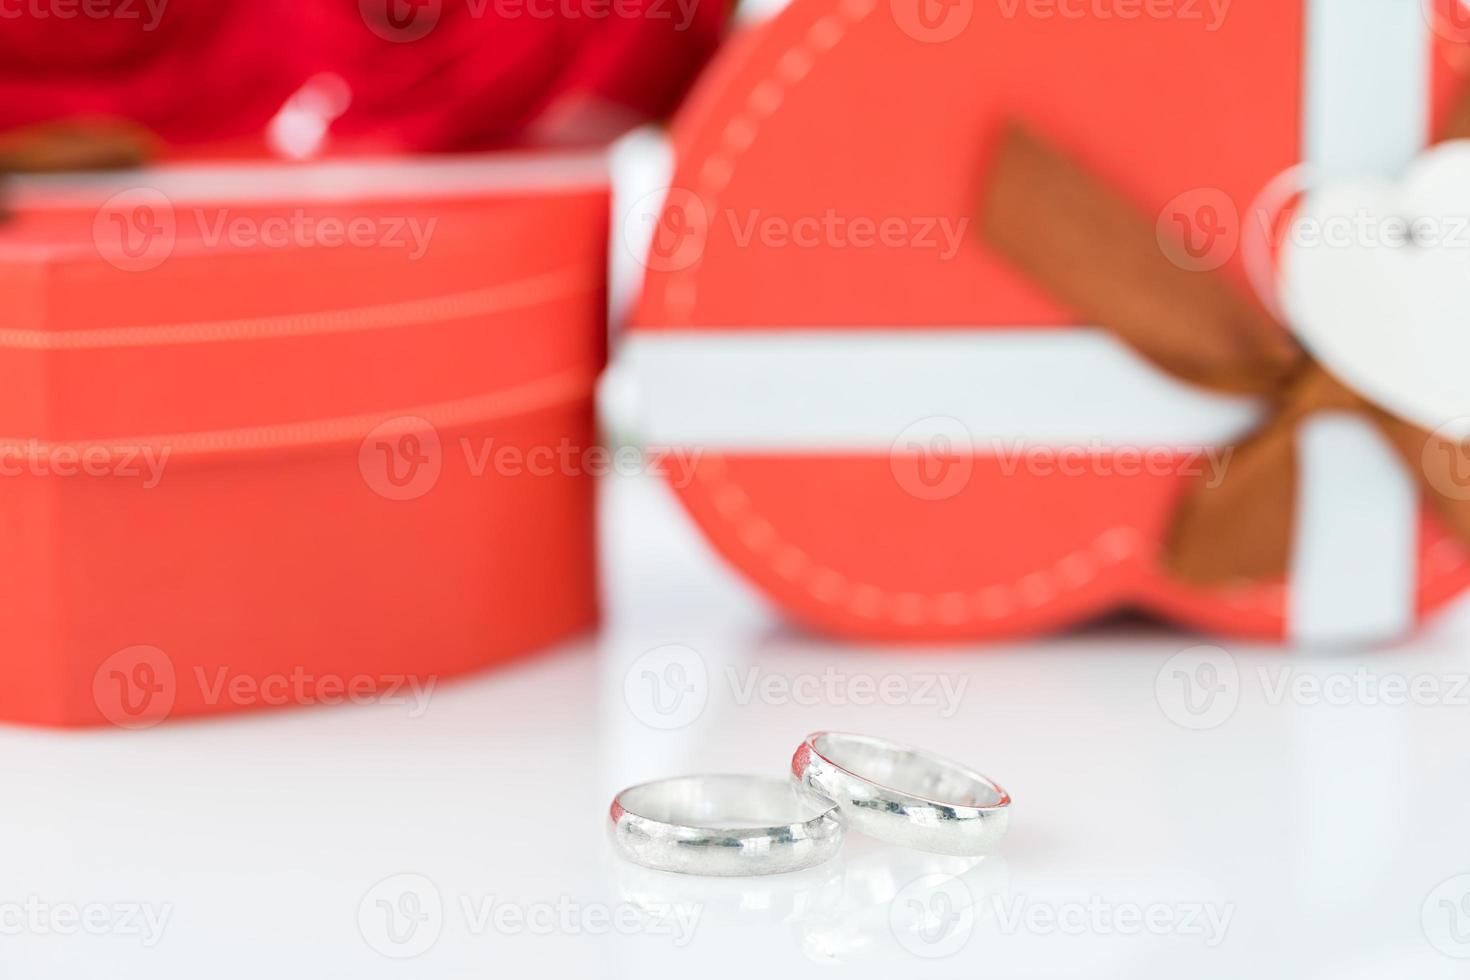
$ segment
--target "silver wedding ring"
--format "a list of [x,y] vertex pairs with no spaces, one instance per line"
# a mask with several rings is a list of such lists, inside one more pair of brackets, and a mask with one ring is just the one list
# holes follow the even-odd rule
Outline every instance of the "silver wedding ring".
[[945,855],[977,855],[985,853],[1003,836],[1008,821],[1009,795],[990,779],[965,766],[915,748],[869,736],[824,732],[810,734],[794,754],[791,766],[793,779],[800,785],[835,802],[853,830],[898,845]]
[[774,874],[801,870],[825,862],[838,851],[847,827],[889,843],[943,855],[972,856],[986,854],[1005,833],[1011,797],[993,781],[968,767],[919,749],[871,736],[820,732],[807,736],[791,760],[791,779],[744,775],[685,776],[636,785],[617,794],[610,809],[610,836],[618,852],[638,865],[663,871],[722,876]]
[[610,835],[618,852],[639,865],[665,871],[705,875],[763,875],[803,870],[830,859],[841,846],[845,825],[835,805],[785,778],[742,775],[703,775],[672,778],[634,786],[617,794],[610,809]]

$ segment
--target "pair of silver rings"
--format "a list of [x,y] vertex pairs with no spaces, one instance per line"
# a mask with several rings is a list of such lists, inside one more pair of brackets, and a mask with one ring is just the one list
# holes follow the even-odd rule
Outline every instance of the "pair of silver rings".
[[1010,796],[993,781],[970,768],[918,749],[869,736],[821,732],[806,737],[791,759],[791,779],[749,775],[710,775],[677,777],[634,786],[617,794],[610,809],[610,834],[617,850],[636,864],[664,871],[706,875],[759,875],[797,871],[822,863],[837,853],[848,827],[884,841],[929,852],[951,855],[981,855],[990,850],[1006,831]]

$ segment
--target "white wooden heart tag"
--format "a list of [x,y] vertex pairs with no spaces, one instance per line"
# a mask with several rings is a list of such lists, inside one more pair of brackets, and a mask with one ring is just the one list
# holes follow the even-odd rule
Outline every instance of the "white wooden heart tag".
[[1337,183],[1307,192],[1280,255],[1280,296],[1291,327],[1315,357],[1352,388],[1402,418],[1456,439],[1470,438],[1470,141],[1453,141],[1424,153],[1399,182],[1367,181]]

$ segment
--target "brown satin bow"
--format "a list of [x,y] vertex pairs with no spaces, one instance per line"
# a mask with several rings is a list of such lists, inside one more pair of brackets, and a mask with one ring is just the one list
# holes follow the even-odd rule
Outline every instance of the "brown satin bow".
[[[1282,325],[1219,274],[1190,271],[1170,260],[1159,246],[1153,223],[1085,170],[1018,125],[1004,133],[989,182],[982,191],[978,224],[987,242],[1051,295],[1091,322],[1109,330],[1158,367],[1186,381],[1217,391],[1261,397],[1272,407],[1270,419],[1235,449],[1221,482],[1192,486],[1181,502],[1164,546],[1164,565],[1183,580],[1206,586],[1276,577],[1287,572],[1296,494],[1295,433],[1305,416],[1322,410],[1351,410],[1371,419],[1419,481],[1439,516],[1460,539],[1470,545],[1470,501],[1452,498],[1437,488],[1453,483],[1453,469],[1466,449],[1397,418],[1344,386],[1308,355]],[[1470,138],[1470,97],[1457,107],[1440,139]],[[1430,439],[1440,443],[1439,451],[1425,452]]]

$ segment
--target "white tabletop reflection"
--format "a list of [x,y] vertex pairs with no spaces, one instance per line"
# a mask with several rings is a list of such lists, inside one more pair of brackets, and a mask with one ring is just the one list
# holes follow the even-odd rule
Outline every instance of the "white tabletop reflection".
[[[7,977],[136,978],[609,976],[614,977],[782,977],[827,967],[854,976],[1316,978],[1463,977],[1470,956],[1470,605],[1396,649],[1329,656],[1190,637],[1146,624],[1116,623],[1042,642],[947,648],[853,647],[804,635],[781,622],[706,550],[661,485],[627,476],[604,485],[607,621],[601,633],[512,667],[438,685],[427,701],[278,711],[129,732],[0,729],[0,973]],[[981,860],[911,853],[852,835],[835,861],[794,875],[706,880],[644,870],[613,857],[603,834],[610,797],[631,783],[686,772],[784,772],[801,737],[816,728],[869,732],[932,748],[991,775],[1015,797],[1009,835]]]

